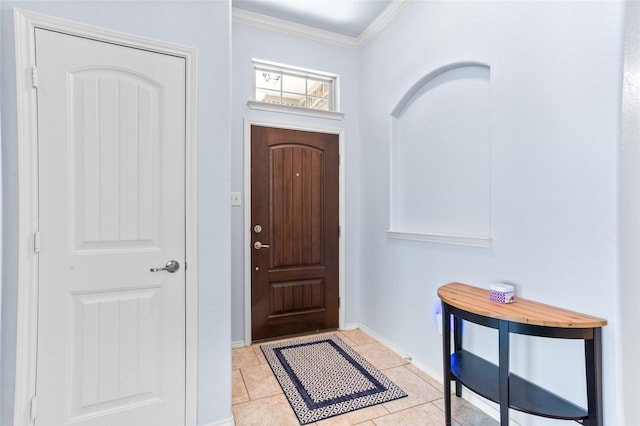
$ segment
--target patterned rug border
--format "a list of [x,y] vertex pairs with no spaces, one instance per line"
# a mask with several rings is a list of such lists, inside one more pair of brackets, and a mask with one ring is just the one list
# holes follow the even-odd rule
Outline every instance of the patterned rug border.
[[[260,347],[269,365],[299,421],[303,425],[371,406],[408,396],[407,394],[335,334],[330,334],[261,345]],[[298,377],[283,355],[284,350],[327,343],[348,362],[371,384],[372,388],[355,393],[327,399],[320,402],[314,402]]]

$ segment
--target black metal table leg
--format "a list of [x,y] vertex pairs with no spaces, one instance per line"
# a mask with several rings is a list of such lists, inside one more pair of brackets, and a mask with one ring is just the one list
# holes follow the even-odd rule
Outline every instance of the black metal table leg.
[[451,426],[451,354],[450,352],[451,344],[450,315],[447,304],[443,302],[442,305],[442,332],[443,350],[442,348],[443,358],[444,386],[445,422],[446,426]]
[[[462,349],[462,319],[454,315],[454,333],[453,331],[454,339],[454,353]],[[459,380],[455,380],[455,390],[457,398],[462,396],[462,385]]]
[[585,339],[585,353],[587,390],[588,412],[588,417],[583,424],[586,426],[603,426],[603,412],[602,408],[603,404],[602,391],[602,359],[601,336],[601,327],[593,328],[593,339]]
[[500,417],[500,426],[509,426],[509,322],[502,319],[499,323],[499,383]]

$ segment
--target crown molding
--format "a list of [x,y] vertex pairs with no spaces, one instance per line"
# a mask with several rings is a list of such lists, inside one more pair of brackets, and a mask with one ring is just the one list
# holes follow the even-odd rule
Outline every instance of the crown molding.
[[232,8],[232,18],[234,22],[245,24],[290,35],[309,39],[342,47],[353,48],[359,47],[355,38],[297,23],[237,8]]
[[374,38],[392,19],[409,5],[414,0],[392,0],[390,4],[385,8],[357,38],[356,41],[359,47],[363,46]]
[[392,0],[390,4],[386,7],[358,37],[353,37],[304,25],[281,19],[237,8],[232,8],[232,20],[236,22],[299,37],[347,48],[355,49],[363,46],[374,38],[394,17],[408,6],[414,0]]

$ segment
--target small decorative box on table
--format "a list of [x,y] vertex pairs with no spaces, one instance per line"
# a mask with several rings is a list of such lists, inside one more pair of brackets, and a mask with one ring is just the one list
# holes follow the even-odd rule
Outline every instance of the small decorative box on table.
[[[509,408],[532,414],[551,418],[575,420],[586,426],[603,426],[602,399],[602,365],[601,328],[607,324],[606,320],[519,298],[512,303],[502,304],[491,301],[487,290],[459,283],[452,283],[439,287],[438,294],[442,302],[444,386],[446,426],[451,425],[451,380],[456,382],[456,396],[461,397],[462,384],[485,398],[500,404],[500,426],[509,426]],[[585,355],[587,399],[588,406],[586,410],[539,386],[509,372],[509,333],[546,337],[584,340]],[[499,330],[499,361],[497,366],[462,348],[462,320],[468,321]],[[451,354],[451,317],[453,317],[454,352]]]
[[494,302],[503,304],[508,303],[514,303],[514,291],[513,286],[504,284],[492,284],[490,287],[489,296],[490,300]]

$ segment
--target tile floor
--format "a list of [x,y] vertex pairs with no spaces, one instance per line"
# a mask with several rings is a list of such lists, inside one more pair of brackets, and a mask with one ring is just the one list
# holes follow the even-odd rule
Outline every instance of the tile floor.
[[[438,382],[359,329],[347,331],[335,331],[337,335],[405,391],[408,397],[366,408],[324,420],[313,424],[315,426],[359,425],[363,426],[404,425],[439,426],[444,425],[444,403],[442,387]],[[297,426],[299,423],[284,394],[257,344],[246,347],[235,348],[232,355],[233,401],[232,409],[236,426]],[[498,425],[496,421],[464,400],[453,397],[452,402],[453,426],[479,426]]]

